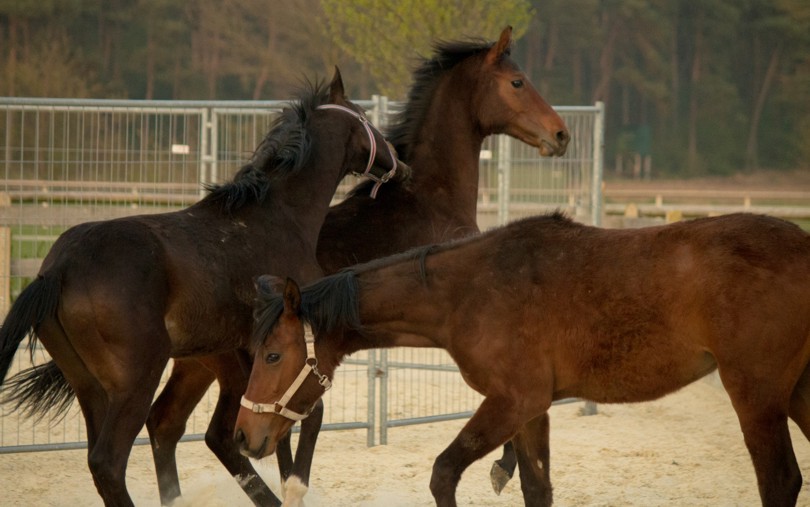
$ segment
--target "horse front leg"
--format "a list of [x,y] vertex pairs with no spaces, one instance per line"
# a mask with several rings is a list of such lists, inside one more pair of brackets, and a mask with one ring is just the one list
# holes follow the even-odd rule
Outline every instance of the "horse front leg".
[[282,506],[281,501],[276,497],[245,456],[241,454],[233,438],[235,424],[240,406],[240,400],[246,389],[248,376],[241,367],[241,361],[236,352],[205,359],[205,365],[215,372],[220,386],[220,392],[216,407],[205,436],[205,441],[210,450],[215,454],[231,475],[237,479],[240,486],[256,506]]
[[[308,417],[301,421],[301,428],[294,462],[290,471],[289,476],[285,478],[283,507],[303,507],[303,498],[308,490],[311,468],[316,444],[322,424],[324,408],[323,401],[319,399]],[[279,456],[279,465],[281,470],[281,456]]]
[[146,424],[152,449],[161,501],[161,505],[169,505],[181,495],[176,458],[176,446],[185,432],[186,424],[194,409],[215,379],[215,374],[195,361],[189,360],[175,360],[170,377],[160,394],[152,405]]
[[515,402],[509,398],[497,397],[487,397],[450,445],[438,456],[434,463],[430,484],[430,488],[438,507],[456,507],[455,493],[463,471],[470,465],[510,439],[516,432],[520,424],[515,409]]
[[552,505],[552,490],[550,478],[549,416],[547,412],[525,424],[513,439],[515,446],[525,507],[546,507]]

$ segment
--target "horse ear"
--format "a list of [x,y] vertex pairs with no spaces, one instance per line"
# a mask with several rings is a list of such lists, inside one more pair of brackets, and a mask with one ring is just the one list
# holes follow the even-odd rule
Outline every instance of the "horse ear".
[[336,65],[334,75],[330,84],[330,88],[329,101],[332,103],[342,103],[346,101],[344,87],[341,74],[339,69]]
[[284,288],[284,313],[291,313],[297,315],[300,313],[301,299],[300,289],[296,282],[290,278],[287,278]]
[[254,282],[254,286],[258,293],[267,295],[280,294],[284,286],[285,281],[276,276],[264,274],[257,277]]
[[485,58],[486,64],[495,64],[506,52],[508,55],[512,40],[512,26],[506,26],[501,33],[499,39],[488,52]]

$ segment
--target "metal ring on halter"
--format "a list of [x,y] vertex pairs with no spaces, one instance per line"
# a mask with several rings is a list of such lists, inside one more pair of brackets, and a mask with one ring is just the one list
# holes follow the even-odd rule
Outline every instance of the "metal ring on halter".
[[342,105],[334,104],[325,104],[317,107],[317,109],[333,109],[345,112],[357,118],[364,126],[368,135],[370,144],[370,150],[369,159],[365,170],[362,174],[355,172],[355,174],[362,175],[376,182],[370,194],[372,198],[376,198],[379,187],[395,175],[397,168],[397,159],[390,144],[386,142],[386,146],[392,162],[392,169],[381,174],[377,175],[372,172],[377,150],[377,142],[372,130],[373,129],[383,137],[381,133],[372,125],[366,116]]

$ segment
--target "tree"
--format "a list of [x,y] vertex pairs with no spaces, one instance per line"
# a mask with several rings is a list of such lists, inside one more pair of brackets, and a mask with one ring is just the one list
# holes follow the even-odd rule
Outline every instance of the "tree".
[[431,43],[438,39],[447,40],[475,37],[493,40],[507,24],[513,26],[515,37],[520,37],[525,31],[531,17],[531,6],[526,0],[506,0],[496,3],[483,0],[453,1],[431,0],[358,0],[351,2],[340,0],[321,0],[328,32],[332,41],[364,66],[365,70],[375,79],[379,92],[395,99],[404,98],[408,86],[415,57],[428,57],[431,53]]
[[80,0],[59,1],[55,0],[0,0],[0,19],[5,21],[7,39],[0,46],[7,48],[0,56],[3,61],[4,72],[0,73],[0,92],[7,95],[52,96],[67,93],[71,96],[87,96],[94,87],[92,72],[89,76],[83,61],[72,51],[66,26],[78,16],[82,8]]

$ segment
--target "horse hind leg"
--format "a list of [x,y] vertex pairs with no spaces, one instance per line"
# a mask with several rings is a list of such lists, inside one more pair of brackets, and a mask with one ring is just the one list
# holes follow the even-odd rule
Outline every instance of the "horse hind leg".
[[780,390],[768,387],[768,381],[732,378],[721,369],[720,374],[738,417],[747,447],[755,469],[762,506],[795,506],[802,483],[801,473],[793,449],[787,421],[787,400],[781,400],[774,394]]
[[438,507],[453,507],[457,505],[455,497],[457,486],[462,474],[470,465],[510,439],[518,429],[519,424],[515,415],[514,402],[507,398],[487,397],[454,440],[435,460],[430,482],[430,488]]
[[527,507],[546,507],[552,505],[552,488],[550,478],[549,416],[547,412],[526,423],[513,439],[519,469],[524,502]]
[[517,459],[513,444],[511,441],[504,444],[503,449],[502,457],[494,462],[490,471],[490,478],[493,489],[497,495],[500,495],[505,486],[512,478],[517,465]]
[[189,360],[177,360],[174,364],[169,379],[158,397],[152,405],[146,424],[150,439],[156,471],[160,497],[162,505],[168,505],[181,495],[176,458],[176,447],[185,430],[187,422],[194,409],[216,377],[212,372],[195,361]]
[[[150,380],[129,383],[130,389],[123,387],[115,392],[123,392],[125,397],[117,396],[104,386],[96,374],[92,373],[71,343],[60,324],[54,320],[46,320],[41,325],[38,334],[49,353],[73,388],[82,411],[87,431],[87,461],[96,489],[106,505],[128,506],[133,504],[126,489],[125,478],[127,459],[136,435],[142,426],[153,394],[158,385],[159,375]],[[140,393],[141,400],[126,399],[126,392]],[[143,419],[136,416],[140,406],[143,410]],[[102,365],[94,364],[94,370]],[[154,387],[148,390],[150,382]]]
[[798,425],[805,437],[810,441],[810,364],[802,374],[792,392],[790,402],[789,417]]

